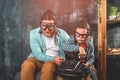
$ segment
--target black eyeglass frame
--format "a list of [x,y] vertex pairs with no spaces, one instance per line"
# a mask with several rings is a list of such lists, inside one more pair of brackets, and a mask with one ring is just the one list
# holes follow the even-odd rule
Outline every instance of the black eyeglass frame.
[[75,32],[75,36],[78,37],[82,36],[80,37],[84,38],[87,38],[89,34],[81,34],[77,32]]

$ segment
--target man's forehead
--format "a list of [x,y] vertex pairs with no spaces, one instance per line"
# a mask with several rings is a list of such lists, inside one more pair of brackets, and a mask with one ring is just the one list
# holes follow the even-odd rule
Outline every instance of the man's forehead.
[[42,23],[54,23],[54,20],[42,20]]

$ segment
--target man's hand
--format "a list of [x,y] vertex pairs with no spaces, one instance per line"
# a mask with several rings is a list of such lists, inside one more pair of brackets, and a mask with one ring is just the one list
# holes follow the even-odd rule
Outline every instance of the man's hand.
[[57,56],[51,61],[53,62],[57,64],[57,65],[61,65],[61,64],[64,60],[64,59],[58,56]]
[[79,47],[79,56],[83,58],[85,58],[86,57],[86,53],[84,49],[85,48]]

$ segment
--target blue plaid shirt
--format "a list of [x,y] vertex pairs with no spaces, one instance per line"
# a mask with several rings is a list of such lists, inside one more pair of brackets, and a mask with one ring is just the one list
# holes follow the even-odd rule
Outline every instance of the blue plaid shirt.
[[[67,52],[78,52],[79,48],[79,44],[75,42],[75,41],[74,37],[69,38],[64,44],[63,43],[62,49]],[[87,47],[85,51],[86,51],[87,56],[86,59],[87,57],[87,62],[89,62],[91,66],[93,64],[94,60],[94,48],[93,44],[89,43],[91,42],[86,41]]]

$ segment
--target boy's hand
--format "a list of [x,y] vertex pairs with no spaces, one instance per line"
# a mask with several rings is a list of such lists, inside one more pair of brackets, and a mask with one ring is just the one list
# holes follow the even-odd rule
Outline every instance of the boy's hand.
[[87,68],[90,64],[91,63],[88,62],[84,63],[85,68]]

